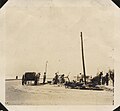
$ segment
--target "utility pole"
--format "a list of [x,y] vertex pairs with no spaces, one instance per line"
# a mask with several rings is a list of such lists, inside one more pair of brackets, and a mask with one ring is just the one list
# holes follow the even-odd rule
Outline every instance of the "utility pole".
[[86,85],[86,77],[85,64],[84,55],[83,42],[82,31],[80,35],[81,37],[81,44],[82,56],[83,69],[84,77],[84,81]]

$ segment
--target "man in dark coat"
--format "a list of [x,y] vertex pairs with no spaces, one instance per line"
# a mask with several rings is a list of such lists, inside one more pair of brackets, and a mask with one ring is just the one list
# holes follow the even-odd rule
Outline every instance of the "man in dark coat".
[[46,78],[46,72],[44,72],[43,79],[43,84],[45,84]]
[[107,72],[105,78],[106,76],[106,84],[108,87],[109,83],[109,74]]
[[24,85],[25,79],[25,75],[23,75],[22,78],[22,85]]
[[56,72],[55,74],[54,80],[54,84],[57,84],[59,82],[59,78],[58,80],[59,76]]

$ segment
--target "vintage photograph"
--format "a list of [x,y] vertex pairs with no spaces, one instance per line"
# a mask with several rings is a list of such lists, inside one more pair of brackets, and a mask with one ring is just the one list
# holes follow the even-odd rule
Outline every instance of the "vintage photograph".
[[79,0],[69,2],[66,1],[62,2],[51,0],[49,0],[46,2],[35,0],[35,2],[32,1],[28,3],[22,0],[16,7],[13,1],[12,3],[5,8],[5,33],[6,37],[2,38],[4,47],[3,47],[5,66],[5,104],[8,105],[114,105],[114,42],[115,16],[111,3],[107,1],[105,2],[97,0]]

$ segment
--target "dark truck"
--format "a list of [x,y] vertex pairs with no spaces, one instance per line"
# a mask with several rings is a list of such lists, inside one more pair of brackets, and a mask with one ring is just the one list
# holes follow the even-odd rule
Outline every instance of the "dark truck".
[[38,73],[37,75],[36,72],[25,72],[25,73],[22,77],[22,85],[26,85],[29,81],[34,81],[34,85],[37,85],[39,80],[40,74]]

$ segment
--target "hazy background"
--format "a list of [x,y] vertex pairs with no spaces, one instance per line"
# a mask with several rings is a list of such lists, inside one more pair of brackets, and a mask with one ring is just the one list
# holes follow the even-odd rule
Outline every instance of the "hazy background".
[[114,39],[115,17],[113,9],[111,3],[107,2],[103,2],[103,0],[100,2],[93,0],[84,0],[84,2],[81,0],[76,0],[76,2],[72,2],[72,1],[67,4],[67,0],[63,2],[58,1],[60,0],[54,1],[46,0],[45,2],[36,0],[31,2],[21,0],[16,3],[15,0],[11,0],[9,4],[5,9],[5,18],[4,22],[5,32],[4,31],[5,36],[2,37],[1,40],[2,51],[1,56],[4,67],[4,72],[7,78],[15,78],[15,75],[22,76],[25,71],[34,71],[43,73],[45,69],[45,64],[48,60],[48,76],[53,77],[55,72],[60,71],[58,72],[67,74],[71,72],[70,76],[76,75],[80,72],[82,72],[82,65],[80,41],[80,32],[83,32],[84,42],[85,59],[86,67],[86,71],[88,75],[96,75],[97,71],[102,71],[106,72],[109,68],[113,69],[114,65],[113,55],[114,49]]

